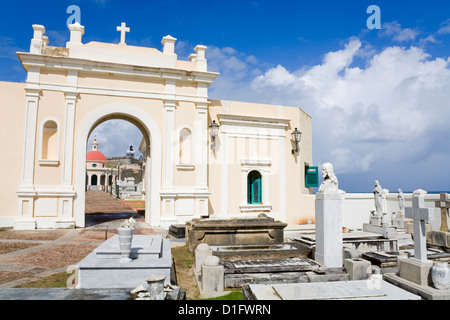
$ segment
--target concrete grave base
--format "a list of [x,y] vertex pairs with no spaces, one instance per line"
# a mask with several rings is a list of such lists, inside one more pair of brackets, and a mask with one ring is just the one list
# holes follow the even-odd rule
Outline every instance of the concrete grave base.
[[417,284],[424,286],[431,285],[432,283],[430,270],[433,265],[433,262],[429,260],[427,261],[421,261],[417,259],[413,258],[398,257],[398,273],[399,277]]
[[389,282],[398,287],[420,296],[424,299],[429,300],[450,300],[450,290],[438,290],[433,287],[425,285],[420,285],[411,281],[402,278],[396,274],[387,273],[383,275],[383,279]]
[[148,286],[145,279],[152,275],[162,275],[166,276],[165,284],[169,284],[171,279],[172,263],[170,240],[164,239],[159,235],[154,236],[148,235],[138,235],[133,237],[131,257],[131,262],[120,262],[120,254],[119,249],[118,236],[117,235],[107,240],[92,252],[78,264],[79,270],[79,281],[78,288],[135,288],[140,285]]

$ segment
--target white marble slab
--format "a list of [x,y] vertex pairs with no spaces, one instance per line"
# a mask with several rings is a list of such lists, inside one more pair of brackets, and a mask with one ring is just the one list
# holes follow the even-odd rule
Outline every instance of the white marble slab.
[[355,281],[318,282],[306,283],[278,284],[250,284],[249,287],[254,297],[258,300],[420,300],[421,297],[395,286],[383,280],[379,280],[375,286],[373,282],[365,280],[359,280]]

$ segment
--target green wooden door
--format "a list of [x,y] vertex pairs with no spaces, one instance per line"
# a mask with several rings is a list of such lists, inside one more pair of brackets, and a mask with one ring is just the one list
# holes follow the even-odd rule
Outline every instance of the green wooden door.
[[262,202],[262,181],[260,173],[257,171],[253,171],[249,173],[248,178],[248,204],[258,204]]

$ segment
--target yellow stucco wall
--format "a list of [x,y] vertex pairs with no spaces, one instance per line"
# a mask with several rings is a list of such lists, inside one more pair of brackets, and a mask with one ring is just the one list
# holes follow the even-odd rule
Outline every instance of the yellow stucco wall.
[[0,130],[0,144],[3,150],[0,168],[0,175],[2,178],[2,189],[0,197],[0,217],[17,217],[17,211],[18,201],[15,193],[19,186],[21,177],[24,131],[25,115],[25,83],[20,83],[0,82],[0,96],[2,97],[0,106],[2,115],[3,123]]

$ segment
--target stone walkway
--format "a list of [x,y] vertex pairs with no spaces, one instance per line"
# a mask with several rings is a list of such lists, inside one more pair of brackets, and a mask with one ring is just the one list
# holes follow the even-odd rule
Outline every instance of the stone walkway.
[[10,229],[0,231],[0,288],[12,288],[22,284],[31,282],[59,273],[66,272],[68,267],[79,262],[103,242],[117,233],[117,227],[126,219],[132,216],[138,222],[134,234],[159,234],[168,235],[164,229],[150,227],[144,222],[144,217],[129,208],[109,194],[101,191],[91,191],[86,193],[86,228],[79,228],[71,230],[47,230],[17,231]]

